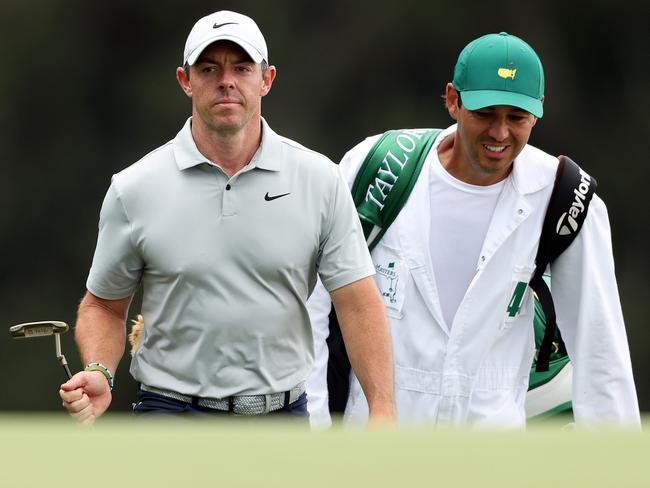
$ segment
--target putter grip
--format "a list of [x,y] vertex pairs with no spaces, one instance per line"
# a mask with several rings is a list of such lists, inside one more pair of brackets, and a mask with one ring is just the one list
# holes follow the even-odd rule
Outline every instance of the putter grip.
[[65,371],[68,380],[72,378],[72,376],[71,372],[67,364],[62,364],[63,368]]

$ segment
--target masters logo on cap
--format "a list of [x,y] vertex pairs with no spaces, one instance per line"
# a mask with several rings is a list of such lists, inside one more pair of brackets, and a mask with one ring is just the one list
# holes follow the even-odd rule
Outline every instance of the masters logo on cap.
[[503,33],[485,35],[469,43],[460,54],[454,72],[453,86],[459,92],[463,104],[469,110],[477,110],[488,106],[505,105],[518,107],[538,117],[543,117],[544,76],[542,64],[536,53],[527,43],[515,36]]
[[203,50],[214,42],[221,40],[231,41],[243,48],[255,63],[268,62],[268,49],[264,38],[257,24],[249,17],[232,11],[222,10],[204,17],[197,21],[190,32],[185,45],[183,60],[183,64],[193,65]]

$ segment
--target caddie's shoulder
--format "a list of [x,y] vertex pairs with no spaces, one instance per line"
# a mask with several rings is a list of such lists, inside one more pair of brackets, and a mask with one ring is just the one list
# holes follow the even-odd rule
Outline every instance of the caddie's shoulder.
[[513,176],[516,187],[523,193],[531,193],[539,190],[543,188],[549,188],[553,186],[559,162],[558,158],[539,149],[527,144],[514,161],[513,166]]
[[546,172],[550,172],[554,174],[559,163],[558,157],[548,153],[534,146],[527,144],[521,152],[520,157],[524,158],[529,165]]

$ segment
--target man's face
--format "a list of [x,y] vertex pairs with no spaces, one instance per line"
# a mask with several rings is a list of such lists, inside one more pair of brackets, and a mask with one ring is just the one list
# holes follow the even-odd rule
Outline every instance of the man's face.
[[253,120],[256,124],[261,113],[261,98],[269,92],[275,75],[275,68],[271,66],[263,73],[260,64],[254,63],[243,49],[235,43],[224,41],[218,41],[207,47],[201,54],[195,64],[191,66],[189,79],[181,67],[177,71],[177,78],[183,90],[192,100],[194,120],[203,124],[210,130],[223,134],[237,133]]
[[530,113],[516,107],[503,105],[486,107],[475,111],[468,110],[459,103],[458,92],[448,86],[447,95],[447,107],[451,116],[457,121],[458,125],[455,144],[460,144],[459,148],[462,162],[462,172],[468,176],[466,181],[481,184],[488,184],[495,183],[505,178],[510,172],[512,163],[527,143],[537,118]]

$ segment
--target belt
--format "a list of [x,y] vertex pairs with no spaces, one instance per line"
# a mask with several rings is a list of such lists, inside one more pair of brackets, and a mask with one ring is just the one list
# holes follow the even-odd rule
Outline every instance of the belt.
[[187,403],[221,411],[228,411],[238,415],[256,415],[265,414],[283,408],[283,407],[296,401],[305,391],[305,382],[302,382],[289,391],[263,395],[248,395],[234,396],[223,398],[208,398],[196,397],[182,394],[172,391],[141,384],[140,389],[144,391],[153,393]]

